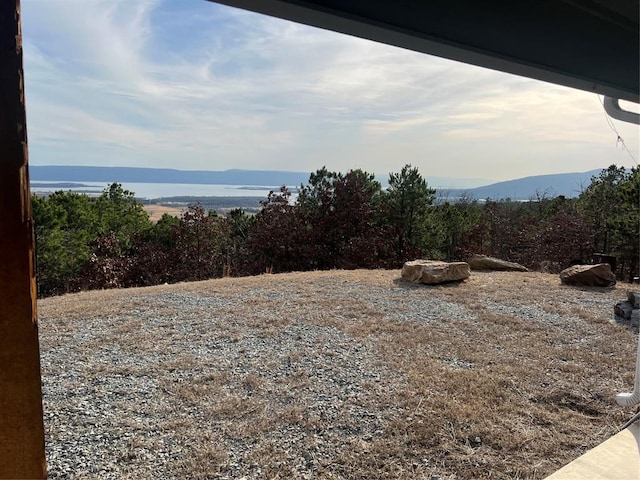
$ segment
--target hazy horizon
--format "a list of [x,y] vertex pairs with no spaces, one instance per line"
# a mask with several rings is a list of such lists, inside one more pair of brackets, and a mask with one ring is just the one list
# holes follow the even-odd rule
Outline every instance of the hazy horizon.
[[[231,169],[223,171],[194,171],[175,169],[164,169],[124,167],[78,166],[34,166],[31,172],[32,192],[67,190],[98,193],[115,181],[142,198],[157,198],[163,196],[242,196],[251,195],[266,196],[269,191],[285,185],[294,190],[301,185],[307,184],[309,173],[304,172]],[[461,179],[453,177],[425,177],[428,185],[445,195],[458,192],[477,193],[483,198],[521,197],[528,198],[541,190],[549,194],[575,196],[591,178],[598,175],[600,168],[588,171],[529,176],[500,181],[485,179]],[[388,186],[388,176],[375,175],[384,189]]]
[[639,127],[612,120],[613,132],[597,95],[434,57],[203,1],[140,0],[134,3],[120,0],[32,0],[22,4],[25,79],[30,161],[32,165],[94,165],[151,167],[201,170],[225,169],[312,171],[325,165],[331,170],[346,171],[357,167],[378,174],[399,171],[405,163],[418,167],[424,177],[483,178],[499,181],[536,175],[588,171],[612,164],[631,168],[635,163],[618,142],[618,132],[637,159],[640,142]]

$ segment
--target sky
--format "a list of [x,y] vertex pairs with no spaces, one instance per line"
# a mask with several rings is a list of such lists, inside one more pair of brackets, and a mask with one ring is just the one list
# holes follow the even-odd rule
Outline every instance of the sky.
[[35,165],[83,165],[147,167],[204,170],[248,169],[311,172],[323,166],[341,172],[359,168],[378,175],[400,171],[405,163],[418,167],[424,177],[505,180],[533,175],[587,171],[612,165],[634,167],[634,161],[617,140],[619,134],[637,161],[639,157],[640,127],[613,120],[614,133],[597,95],[431,56],[199,0],[22,0],[24,63],[30,164]]

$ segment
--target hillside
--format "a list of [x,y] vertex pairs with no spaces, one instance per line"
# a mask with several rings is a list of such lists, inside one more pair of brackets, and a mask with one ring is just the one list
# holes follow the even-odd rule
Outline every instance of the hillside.
[[557,276],[534,273],[475,273],[464,283],[432,288],[399,281],[399,271],[360,270],[299,273],[223,279],[135,289],[94,291],[39,300],[41,351],[49,478],[268,478],[405,479],[542,478],[613,434],[633,413],[615,405],[614,394],[631,389],[637,334],[611,321],[614,302],[626,297],[624,284],[611,289],[578,289],[560,285]]
[[601,169],[583,172],[532,176],[495,183],[488,185],[464,190],[460,189],[440,190],[439,196],[444,197],[448,196],[455,197],[465,194],[475,199],[489,199],[497,200],[509,198],[513,200],[526,200],[535,199],[538,194],[551,198],[556,196],[563,195],[568,198],[578,196],[591,182],[591,178],[601,173]]

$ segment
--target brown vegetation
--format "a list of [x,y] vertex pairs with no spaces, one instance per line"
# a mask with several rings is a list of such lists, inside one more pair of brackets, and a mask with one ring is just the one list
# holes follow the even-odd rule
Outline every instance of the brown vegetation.
[[[400,281],[398,271],[358,270],[266,275],[122,290],[94,291],[45,299],[39,302],[46,411],[62,408],[46,398],[47,389],[75,358],[56,359],[49,352],[79,336],[84,340],[75,347],[87,366],[98,349],[118,348],[123,361],[84,370],[81,383],[112,375],[153,377],[158,384],[145,401],[145,428],[173,435],[182,452],[165,467],[178,478],[275,478],[414,479],[437,475],[441,480],[483,478],[542,478],[614,434],[633,412],[615,405],[614,394],[631,389],[637,333],[613,322],[613,303],[625,297],[626,284],[607,289],[581,289],[560,285],[558,276],[538,273],[475,273],[463,283],[429,287]],[[111,423],[132,431],[128,457],[118,459],[123,469],[146,477],[141,449],[154,447],[130,415],[131,405],[124,402],[113,413]],[[47,424],[47,442],[58,442],[59,427]],[[171,372],[182,372],[190,381],[176,381]],[[216,345],[218,356],[205,353],[210,345]],[[99,336],[88,330],[101,324]],[[67,379],[70,396],[75,385]]]

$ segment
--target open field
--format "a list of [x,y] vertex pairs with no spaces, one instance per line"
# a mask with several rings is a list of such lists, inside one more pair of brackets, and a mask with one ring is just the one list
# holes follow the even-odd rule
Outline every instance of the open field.
[[612,435],[635,411],[615,405],[615,393],[632,389],[637,332],[613,322],[613,305],[626,297],[626,283],[610,289],[580,289],[560,285],[558,276],[538,273],[475,273],[464,283],[430,287],[400,281],[399,271],[357,270],[264,275],[134,289],[86,292],[41,300],[39,306],[45,416],[49,478],[264,478],[403,479],[542,478]]
[[165,205],[155,204],[146,204],[142,206],[149,215],[149,217],[152,222],[156,222],[166,213],[173,216],[180,217],[184,212],[187,208],[179,208]]
[[265,200],[267,197],[245,196],[174,196],[172,197],[165,197],[148,200],[143,200],[143,207],[149,215],[151,220],[156,222],[161,218],[164,213],[179,217],[192,205],[199,204],[208,212],[213,210],[219,214],[224,215],[235,209],[241,209],[248,214],[257,214],[261,209],[260,201]]

